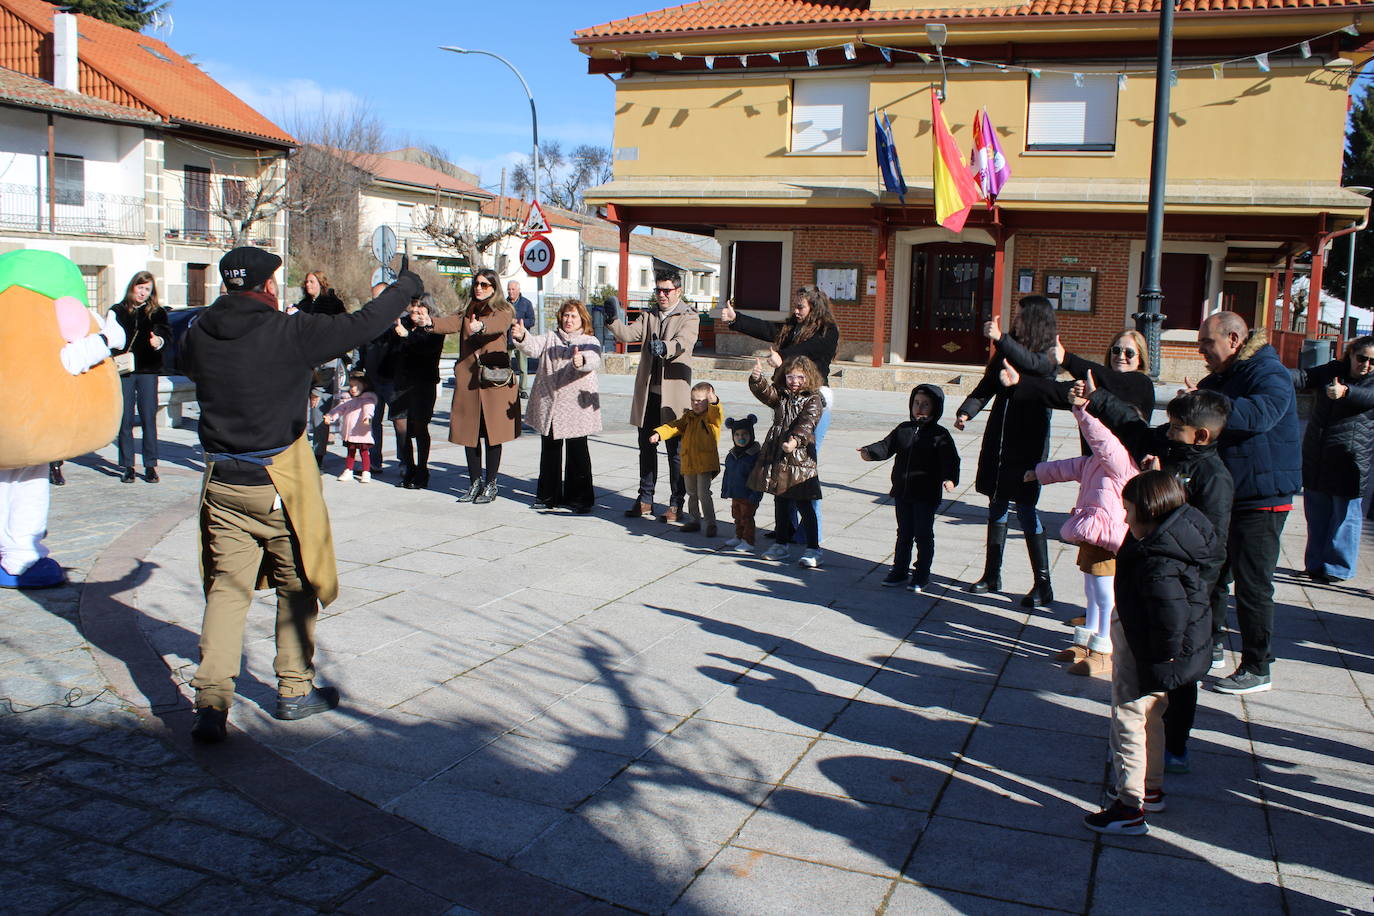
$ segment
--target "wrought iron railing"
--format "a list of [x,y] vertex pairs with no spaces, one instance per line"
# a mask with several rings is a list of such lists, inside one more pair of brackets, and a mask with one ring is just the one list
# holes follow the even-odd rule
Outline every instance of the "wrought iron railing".
[[[220,246],[228,245],[234,240],[237,226],[218,215],[205,210],[190,208],[179,202],[167,202],[165,218],[164,232],[167,239],[197,242]],[[256,222],[250,227],[247,239],[242,243],[272,248],[276,243],[276,218]]]
[[39,188],[32,185],[0,183],[0,228],[64,234],[139,237],[144,234],[144,202],[142,197],[96,192],[85,192],[80,203],[58,202],[50,209],[46,194]]

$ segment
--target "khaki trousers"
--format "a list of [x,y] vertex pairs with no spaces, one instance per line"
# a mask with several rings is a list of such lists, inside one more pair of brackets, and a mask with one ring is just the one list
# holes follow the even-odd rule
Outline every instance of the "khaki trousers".
[[682,475],[688,499],[688,514],[698,521],[714,523],[716,520],[711,486],[715,473],[703,473],[699,474]]
[[1112,715],[1110,742],[1117,797],[1123,805],[1135,809],[1143,807],[1145,791],[1162,789],[1164,766],[1164,731],[1163,714],[1168,705],[1168,695],[1164,691],[1139,695],[1137,667],[1117,615],[1113,614],[1111,628],[1113,650]]
[[229,709],[241,667],[244,625],[261,569],[277,592],[275,671],[280,695],[288,697],[307,695],[313,683],[314,630],[318,612],[317,596],[303,575],[298,544],[273,486],[235,486],[211,480],[207,483],[201,514],[205,548],[206,602],[200,642],[201,662],[191,683],[196,690],[196,705]]

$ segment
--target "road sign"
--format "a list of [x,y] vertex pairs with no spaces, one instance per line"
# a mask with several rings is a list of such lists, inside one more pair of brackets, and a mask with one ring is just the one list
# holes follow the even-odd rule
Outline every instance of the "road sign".
[[396,277],[392,270],[385,265],[374,270],[371,280],[371,285],[375,287],[379,284],[385,284],[389,285],[395,281]]
[[541,235],[535,235],[526,240],[521,247],[520,256],[521,265],[525,272],[531,276],[540,277],[548,273],[552,268],[554,261],[554,249],[550,240]]
[[520,234],[527,236],[543,235],[549,233],[551,229],[542,209],[537,201],[532,201],[525,219],[520,228]]
[[371,249],[375,259],[381,264],[386,265],[397,255],[397,237],[395,232],[389,225],[381,225],[373,232],[371,240]]

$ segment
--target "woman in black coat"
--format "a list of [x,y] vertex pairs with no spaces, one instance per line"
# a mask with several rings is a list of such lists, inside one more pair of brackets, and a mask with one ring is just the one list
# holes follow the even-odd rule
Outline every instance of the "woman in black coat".
[[1304,562],[1305,575],[1322,582],[1346,580],[1355,574],[1362,529],[1362,496],[1369,481],[1374,432],[1374,337],[1365,336],[1347,344],[1345,358],[1308,370],[1292,370],[1297,389],[1315,391],[1315,398],[1302,444],[1304,511],[1308,528]]
[[144,477],[150,483],[157,483],[158,441],[156,422],[159,377],[163,366],[163,353],[171,334],[167,312],[159,303],[154,276],[149,271],[139,271],[130,280],[123,298],[110,309],[110,314],[118,321],[126,336],[125,346],[115,352],[116,364],[125,363],[120,369],[124,408],[117,441],[118,463],[122,469],[121,482],[130,483],[135,479],[133,436],[134,413],[136,408],[141,422]]
[[[1048,544],[1036,506],[1041,491],[1038,482],[1025,482],[1026,473],[1048,457],[1050,410],[1038,398],[1021,392],[1021,386],[1006,389],[998,378],[1006,361],[999,351],[988,364],[980,382],[956,411],[955,427],[960,430],[992,400],[993,404],[979,453],[975,489],[989,498],[986,557],[983,577],[965,588],[970,593],[979,594],[1001,590],[1001,571],[1011,503],[1015,502],[1034,576],[1034,586],[1021,602],[1024,607],[1045,607],[1054,599],[1049,574]],[[1039,371],[1026,367],[1021,376],[1032,374],[1052,379],[1056,362],[1054,355],[1057,325],[1051,302],[1041,295],[1023,297],[1018,306],[1011,335],[1028,353],[1038,356]],[[990,338],[1003,337],[995,322],[988,322],[986,332]]]
[[[738,313],[730,300],[720,313],[720,321],[734,330],[771,344],[768,360],[775,372],[784,360],[797,356],[805,356],[815,364],[823,384],[818,390],[825,406],[814,433],[814,445],[818,454],[831,421],[834,396],[828,381],[830,366],[837,353],[839,334],[828,295],[817,287],[805,286],[798,289],[788,318],[782,322],[773,322]],[[816,514],[818,539],[822,534],[821,501],[816,499],[812,504]],[[793,518],[793,526],[800,544],[801,529]],[[775,378],[774,383],[781,389],[783,380]]]
[[433,295],[426,293],[409,306],[407,314],[399,319],[388,337],[395,392],[388,409],[392,419],[397,443],[397,453],[402,472],[402,487],[412,489],[425,489],[430,479],[427,464],[431,447],[430,424],[434,410],[440,376],[439,365],[446,336],[429,329],[434,313]]
[[322,271],[312,271],[307,273],[301,287],[302,298],[295,306],[295,310],[308,314],[335,315],[345,314],[346,309],[343,303],[328,284],[328,279]]

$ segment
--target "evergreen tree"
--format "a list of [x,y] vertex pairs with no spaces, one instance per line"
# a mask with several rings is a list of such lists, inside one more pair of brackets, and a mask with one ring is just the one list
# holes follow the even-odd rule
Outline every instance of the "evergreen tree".
[[47,0],[53,5],[64,11],[80,13],[138,32],[155,21],[159,13],[165,12],[170,5],[170,0],[87,0]]
[[[1334,240],[1323,277],[1323,287],[1329,294],[1345,300],[1350,240],[1357,236],[1351,302],[1365,308],[1374,302],[1374,225],[1366,230]],[[1342,183],[1347,186],[1374,187],[1374,102],[1368,91],[1353,101],[1346,138]]]

